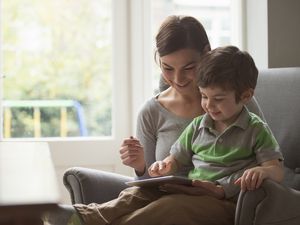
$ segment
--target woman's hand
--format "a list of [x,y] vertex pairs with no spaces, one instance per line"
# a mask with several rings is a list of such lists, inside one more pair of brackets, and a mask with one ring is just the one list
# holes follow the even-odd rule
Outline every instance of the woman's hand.
[[192,195],[208,195],[214,197],[218,199],[223,199],[225,196],[224,190],[222,186],[218,185],[217,185],[213,182],[210,181],[194,180],[193,179],[192,186],[181,185],[173,184],[166,184],[162,186],[161,187],[162,190],[171,193],[182,193]]
[[146,166],[146,163],[144,157],[144,151],[138,139],[131,137],[123,140],[123,144],[122,142],[119,152],[120,152],[120,157],[122,161],[123,164],[131,167],[134,168],[137,174],[144,174]]

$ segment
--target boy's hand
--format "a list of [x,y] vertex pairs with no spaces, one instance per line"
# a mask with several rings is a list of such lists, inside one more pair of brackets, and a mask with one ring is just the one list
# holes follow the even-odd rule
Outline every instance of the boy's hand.
[[235,184],[237,184],[241,186],[241,190],[243,191],[250,190],[254,190],[260,187],[264,179],[268,178],[278,182],[281,182],[283,178],[283,167],[282,162],[276,159],[275,160],[271,160],[263,162],[261,165],[250,169],[246,170],[240,178],[235,181]]
[[235,183],[236,184],[240,185],[242,191],[251,190],[249,191],[259,188],[265,178],[267,178],[267,173],[265,172],[263,167],[259,166],[257,167],[256,167],[246,170],[241,177],[236,180]]
[[149,167],[148,172],[151,177],[161,176],[168,175],[170,174],[171,170],[171,162],[160,161],[156,161]]

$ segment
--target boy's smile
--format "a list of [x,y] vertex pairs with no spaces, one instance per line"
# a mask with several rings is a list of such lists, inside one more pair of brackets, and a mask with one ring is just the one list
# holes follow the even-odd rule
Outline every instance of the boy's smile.
[[225,129],[235,121],[242,110],[244,103],[243,99],[236,103],[235,91],[229,90],[225,90],[221,88],[217,87],[213,87],[201,88],[200,86],[200,90],[202,97],[201,104],[206,113],[208,113],[215,122],[215,128],[221,128],[221,130],[217,129],[219,132]]

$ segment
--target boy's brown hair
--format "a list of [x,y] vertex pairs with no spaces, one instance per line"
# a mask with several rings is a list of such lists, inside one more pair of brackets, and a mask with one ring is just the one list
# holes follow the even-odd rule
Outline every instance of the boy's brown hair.
[[241,94],[245,91],[249,89],[255,89],[258,75],[258,71],[255,64],[253,59],[250,54],[244,51],[240,51],[237,47],[233,46],[226,46],[217,48],[207,53],[200,61],[198,72],[198,83],[199,87],[205,88],[211,86],[217,86],[225,89],[226,90],[234,90],[237,102],[240,100]]

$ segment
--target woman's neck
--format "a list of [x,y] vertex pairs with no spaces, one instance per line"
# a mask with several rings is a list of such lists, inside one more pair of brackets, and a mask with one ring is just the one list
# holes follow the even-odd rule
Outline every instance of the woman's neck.
[[169,111],[181,117],[188,118],[194,118],[205,113],[201,106],[201,95],[198,89],[195,89],[195,91],[192,91],[186,94],[182,94],[178,92],[173,88],[168,88],[168,89],[164,91],[159,95],[158,100],[162,106],[168,110]]

